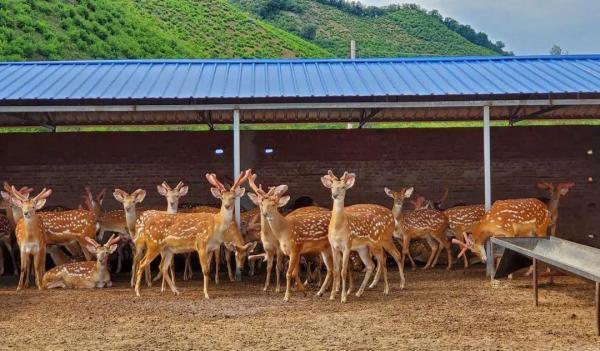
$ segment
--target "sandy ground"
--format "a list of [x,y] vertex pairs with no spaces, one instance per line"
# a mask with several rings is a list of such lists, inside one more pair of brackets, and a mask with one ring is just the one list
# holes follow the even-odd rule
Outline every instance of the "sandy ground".
[[144,288],[139,299],[126,284],[127,274],[116,277],[116,288],[87,291],[61,290],[15,292],[16,279],[11,276],[0,277],[0,349],[42,349],[63,350],[104,349],[127,350],[179,349],[184,350],[251,349],[274,350],[288,349],[305,350],[328,349],[358,350],[375,349],[416,350],[502,350],[507,349],[600,350],[600,338],[594,336],[593,285],[573,278],[559,277],[554,285],[541,285],[539,308],[533,306],[530,278],[523,278],[491,284],[486,277],[482,265],[463,272],[459,269],[448,273],[441,268],[430,271],[407,271],[407,290],[399,291],[397,274],[392,275],[390,296],[383,296],[379,286],[359,299],[352,296],[347,304],[295,293],[290,303],[282,302],[282,294],[264,293],[261,288],[263,277],[245,278],[244,282],[226,282],[210,287],[211,300],[201,299],[201,284],[197,274],[192,282],[179,282],[181,296],[166,293],[161,295],[158,287]]

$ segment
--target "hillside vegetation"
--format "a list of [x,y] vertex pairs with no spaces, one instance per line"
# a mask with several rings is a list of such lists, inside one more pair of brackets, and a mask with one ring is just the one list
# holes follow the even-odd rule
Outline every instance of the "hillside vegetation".
[[462,25],[452,19],[444,18],[436,11],[427,12],[416,5],[397,5],[384,8],[364,7],[357,3],[351,3],[341,0],[230,0],[237,6],[280,28],[303,37],[329,50],[339,57],[347,57],[349,50],[349,40],[357,40],[358,56],[367,57],[441,55],[490,55],[507,54],[502,51],[503,43],[491,43],[485,34],[475,32],[471,27]]
[[25,60],[107,58],[199,58],[262,57],[266,58],[285,57],[331,57],[331,53],[317,45],[304,40],[295,35],[274,27],[240,10],[225,0],[138,0],[134,1],[120,0],[81,0],[75,1],[53,0],[2,0],[0,4],[0,61]]

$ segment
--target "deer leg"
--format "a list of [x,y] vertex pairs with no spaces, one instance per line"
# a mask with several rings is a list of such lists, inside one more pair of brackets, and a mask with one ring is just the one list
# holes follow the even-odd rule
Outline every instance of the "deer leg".
[[320,252],[327,270],[326,276],[324,281],[316,295],[317,296],[321,297],[329,285],[332,278],[333,262],[332,254],[330,250]]
[[393,257],[398,267],[399,272],[400,276],[400,289],[404,289],[405,285],[404,266],[401,256],[401,254],[396,247],[392,241],[385,241],[383,244],[383,248]]
[[[354,288],[354,272],[353,268],[349,266],[348,269],[348,284],[347,295],[351,294]],[[366,273],[366,268],[364,270]]]
[[304,265],[305,263],[306,269],[306,273],[305,280],[303,284],[305,286],[307,286],[310,282],[311,278],[310,273],[311,275],[311,265],[310,261],[305,260]]
[[416,268],[416,265],[411,256],[409,250],[410,242],[410,238],[407,234],[403,235],[402,254],[402,264],[404,265],[405,260],[407,256],[409,257],[412,267],[413,272]]
[[444,247],[447,252],[448,268],[447,266],[446,270],[451,270],[453,262],[452,261],[452,256],[451,243],[447,240],[448,239],[444,236],[439,239],[440,240],[440,244]]
[[230,282],[235,282],[235,277],[233,272],[231,260],[232,254],[232,252],[226,249],[225,248],[224,254],[225,252],[225,258],[227,269],[227,271]]
[[[344,303],[347,301],[347,292],[346,288],[348,275],[348,269],[349,263],[350,249],[349,247],[345,247],[343,252],[342,255],[342,262],[341,277],[342,281],[341,294],[341,302]],[[364,289],[363,285],[367,284],[363,282],[363,283],[360,287]]]
[[[270,283],[270,278],[273,266],[273,252],[269,250],[270,251],[265,251],[267,262],[267,267],[266,278],[264,286],[263,291],[267,291]],[[279,270],[277,270],[277,273],[279,273]]]
[[[147,248],[144,256],[139,265],[138,269],[136,273],[136,279],[135,290],[136,296],[140,297],[140,285],[143,273],[153,260],[157,257],[159,253],[153,250]],[[147,275],[147,280],[150,281],[149,277]]]
[[25,287],[25,280],[28,279],[29,263],[29,254],[22,252],[20,257],[21,261],[21,269],[19,282],[17,287],[17,291],[19,291]]
[[423,268],[423,270],[426,270],[432,267],[432,264],[435,257],[439,248],[439,244],[437,242],[433,241],[429,242],[428,240],[429,245],[430,243],[431,251],[430,256],[427,263],[426,264]]
[[292,251],[290,255],[290,259],[286,275],[286,289],[284,299],[284,301],[289,301],[290,297],[291,283],[292,278],[294,278],[294,272],[295,268],[299,265],[299,259],[300,257],[296,252]]
[[357,251],[362,261],[366,268],[366,272],[360,287],[356,293],[356,297],[360,297],[363,294],[367,284],[375,267],[371,255],[371,251],[367,246],[358,250]]
[[377,269],[374,277],[372,282],[371,283],[367,288],[367,289],[371,289],[375,287],[378,283],[381,277],[383,270],[383,266],[384,266],[386,262],[385,261],[381,261],[377,256],[378,255],[377,253],[378,251],[382,251],[383,252],[381,248],[376,249],[378,250],[373,251],[371,249],[371,256],[375,255],[377,260]]
[[322,282],[322,275],[323,259],[321,256],[317,256],[318,263],[316,264],[317,276],[317,286],[320,286]]
[[[186,255],[185,253],[185,261],[184,276],[184,280],[191,280],[193,276],[193,272],[191,264],[191,253],[187,253]],[[187,275],[186,273],[187,271]]]
[[382,263],[384,280],[384,295],[388,295],[389,293],[389,285],[387,273],[387,268],[385,260],[385,253],[382,252],[381,259],[382,259]]
[[332,247],[333,265],[333,285],[331,290],[330,299],[330,300],[334,300],[336,297],[337,292],[339,291],[340,279],[340,273],[341,261],[342,257],[341,252],[340,252]]
[[280,283],[281,269],[282,271],[283,261],[283,253],[280,251],[276,251],[276,285],[275,292],[278,293],[281,291]]
[[174,255],[172,251],[168,250],[166,250],[163,257],[164,259],[164,263],[161,268],[163,277],[163,286],[164,284],[164,280],[165,280],[174,294],[179,295],[179,293],[172,278],[170,272],[169,274],[169,269],[172,265],[173,263],[173,259]]
[[[430,268],[434,268],[437,264],[439,257],[442,251],[442,246],[439,246],[438,244],[438,249],[436,250],[436,254],[433,261],[431,266],[430,267]],[[428,239],[429,242],[429,240],[433,241],[436,240],[443,245],[443,243],[441,239],[439,239],[436,237],[435,239],[431,238]],[[430,245],[431,247],[431,242]]]
[[210,268],[208,260],[208,255],[205,248],[198,248],[197,250],[202,271],[203,275],[203,287],[204,297],[205,299],[209,299],[208,290],[209,276]]
[[122,264],[124,253],[124,245],[121,243],[119,243],[117,253],[118,258],[117,263],[117,267],[115,271],[115,274],[119,274],[121,272],[122,268]]
[[302,292],[306,297],[305,287],[300,277],[300,256],[298,259],[298,262],[294,268],[293,273],[293,275],[295,279],[297,290],[298,292]]
[[221,246],[214,251],[215,265],[215,284],[218,285],[219,283],[219,270],[221,262]]
[[45,270],[45,268],[46,252],[45,247],[42,247],[34,257],[35,280],[37,288],[40,290],[44,289],[43,288],[42,281]]

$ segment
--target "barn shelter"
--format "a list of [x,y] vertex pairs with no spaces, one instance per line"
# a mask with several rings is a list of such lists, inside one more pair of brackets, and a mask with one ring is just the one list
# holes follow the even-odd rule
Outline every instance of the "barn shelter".
[[[384,186],[416,185],[417,192],[432,197],[449,187],[451,202],[491,204],[497,198],[544,196],[534,185],[539,180],[574,181],[577,185],[561,205],[561,229],[570,239],[598,246],[596,237],[598,225],[596,202],[600,194],[596,181],[600,174],[597,155],[600,108],[600,55],[569,56],[462,57],[325,60],[133,60],[0,63],[0,126],[5,127],[42,127],[49,131],[60,131],[66,127],[103,126],[134,126],[139,130],[159,125],[182,126],[178,132],[31,133],[1,134],[2,178],[20,185],[50,186],[56,189],[53,201],[75,202],[83,185],[150,189],[163,180],[190,182],[199,202],[209,197],[201,175],[210,170],[230,174],[252,166],[266,183],[289,183],[292,194],[307,194],[328,206],[328,195],[317,178],[328,169],[357,171],[359,178],[352,202],[367,201],[390,205],[382,192]],[[292,129],[308,124],[346,123],[350,130],[259,130],[261,124],[292,124]],[[368,129],[373,126],[419,126],[425,122],[441,122],[469,128]],[[526,121],[542,121],[550,126],[518,127]],[[201,123],[209,127],[203,132],[188,131]],[[231,132],[211,131],[227,124]],[[507,123],[516,127],[490,128]]]

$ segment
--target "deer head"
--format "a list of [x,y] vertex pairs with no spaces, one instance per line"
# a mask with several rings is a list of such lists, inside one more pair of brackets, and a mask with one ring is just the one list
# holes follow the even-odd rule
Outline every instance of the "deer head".
[[22,194],[13,186],[11,188],[11,200],[15,206],[21,209],[23,216],[26,220],[31,220],[35,215],[37,210],[40,210],[45,204],[47,199],[51,194],[53,190],[44,188],[38,195],[33,198],[29,199],[29,197]]
[[85,205],[87,206],[89,210],[95,214],[98,219],[103,214],[102,205],[106,192],[106,188],[104,188],[94,197],[90,186],[85,186],[85,195],[83,195]]
[[549,191],[552,200],[557,201],[561,196],[565,196],[572,187],[576,184],[571,182],[569,183],[559,183],[555,185],[553,183],[544,181],[537,184],[538,188]]
[[116,200],[122,203],[126,214],[134,214],[135,210],[137,204],[142,202],[146,195],[146,191],[142,189],[138,189],[130,194],[118,188],[114,190],[113,195]]
[[245,192],[244,188],[239,186],[242,184],[248,179],[251,173],[251,169],[248,169],[240,174],[240,175],[231,187],[228,189],[219,181],[214,173],[209,174],[209,173],[206,174],[206,178],[213,187],[211,187],[211,192],[214,197],[221,200],[221,207],[228,211],[232,211],[235,203],[235,199],[243,196]]
[[413,201],[411,200],[410,202],[413,206],[415,210],[430,208],[431,205],[432,207],[432,203],[430,201],[426,200],[426,198],[422,196],[417,194],[415,200]]
[[249,178],[249,185],[256,193],[248,193],[248,196],[254,204],[260,208],[261,214],[268,220],[272,219],[274,214],[280,208],[286,205],[290,199],[290,195],[284,195],[288,189],[288,185],[280,185],[276,187],[270,187],[268,192],[264,191],[261,184],[257,186],[255,182],[256,178],[256,174],[251,174]]
[[332,197],[334,201],[336,200],[343,201],[345,196],[346,191],[354,186],[356,178],[356,174],[346,172],[339,178],[335,176],[333,172],[329,170],[327,175],[321,177],[322,184],[327,188],[331,189]]
[[101,245],[97,242],[89,237],[85,237],[85,240],[90,244],[85,246],[89,252],[96,256],[97,261],[101,266],[106,266],[109,257],[117,248],[120,237],[113,234],[107,242],[103,245]]
[[236,271],[235,278],[237,281],[241,281],[241,273],[243,269],[246,257],[253,252],[259,242],[250,242],[243,245],[239,245],[232,242],[225,242],[225,247],[230,251],[235,251],[236,267]]
[[164,196],[167,200],[168,206],[167,212],[172,213],[176,213],[178,208],[179,199],[184,196],[188,193],[189,187],[180,181],[175,188],[171,188],[166,181],[161,184],[157,185],[157,189],[160,195]]
[[394,201],[393,208],[392,210],[396,219],[402,211],[403,206],[405,199],[409,199],[412,196],[414,189],[413,187],[402,188],[398,191],[391,190],[390,188],[385,187],[384,190],[387,196],[391,197]]
[[[15,207],[17,207],[16,206],[12,199],[13,199],[14,195],[13,194],[13,190],[14,186],[9,185],[6,181],[3,185],[4,191],[0,191],[0,194],[3,200],[7,202],[10,206]],[[28,199],[30,194],[33,190],[33,188],[27,187],[23,187],[16,191],[16,192],[20,194],[22,196]]]

